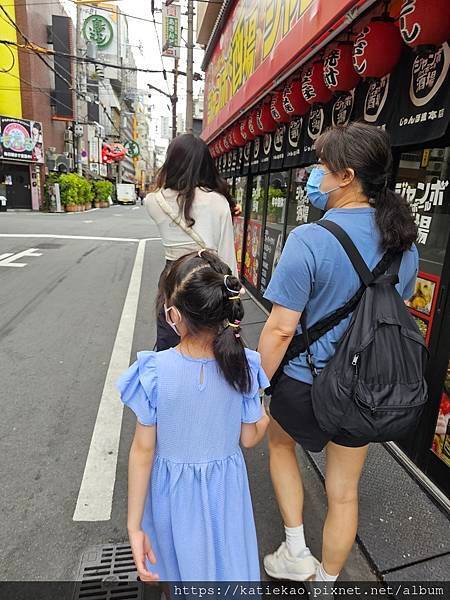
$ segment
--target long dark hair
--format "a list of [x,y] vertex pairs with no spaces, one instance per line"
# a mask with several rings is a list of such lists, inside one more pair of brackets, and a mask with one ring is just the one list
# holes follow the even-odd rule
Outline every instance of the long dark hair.
[[356,177],[360,183],[364,194],[375,208],[376,222],[381,233],[383,250],[403,250],[410,249],[417,237],[417,228],[409,205],[404,198],[389,188],[392,172],[392,156],[389,139],[386,132],[374,126],[357,122],[348,125],[332,127],[323,133],[316,142],[316,152],[318,157],[329,166],[331,170],[340,171],[349,168],[353,169]]
[[184,134],[175,138],[170,144],[167,151],[166,158],[156,177],[156,185],[158,189],[168,188],[178,191],[178,203],[186,224],[191,227],[196,223],[191,214],[191,209],[195,194],[195,188],[199,187],[207,191],[214,191],[223,195],[231,206],[233,202],[230,195],[227,182],[220,175],[206,143],[201,139],[191,134]]
[[239,327],[245,312],[240,297],[241,282],[232,275],[230,269],[213,251],[205,251],[187,254],[173,263],[164,281],[164,293],[167,305],[178,308],[191,336],[203,332],[214,333],[213,351],[217,362],[226,380],[236,389],[244,393],[249,391],[251,383],[250,371]]

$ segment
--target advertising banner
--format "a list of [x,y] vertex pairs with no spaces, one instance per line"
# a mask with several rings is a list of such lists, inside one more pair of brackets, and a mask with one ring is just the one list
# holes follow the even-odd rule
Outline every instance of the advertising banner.
[[32,121],[1,116],[0,119],[0,158],[30,162],[34,162],[42,164],[44,161],[44,156],[42,123],[36,121]]
[[415,143],[419,140],[423,142],[440,138],[445,132],[449,123],[450,97],[450,77],[449,73],[450,57],[450,45],[446,43],[437,50],[424,54],[405,53],[398,70],[401,75],[401,80],[396,87],[395,102],[393,102],[394,112],[390,128],[393,142],[395,146],[409,145]]
[[245,175],[249,174],[250,170],[250,164],[252,156],[253,150],[253,142],[249,140],[244,147],[243,157],[242,162],[242,174]]
[[180,58],[181,34],[181,28],[180,5],[172,4],[168,6],[164,3],[162,5],[162,45],[163,47],[162,56],[176,58]]
[[312,42],[323,33],[339,26],[342,19],[349,18],[353,9],[363,3],[359,0],[335,0],[331,2],[323,2],[317,0],[237,0],[211,56],[207,56],[207,66],[205,82],[205,130],[204,135],[207,140],[227,119],[234,117],[237,111],[262,90],[268,83],[292,65],[293,61],[310,51]]
[[260,221],[250,220],[247,225],[247,239],[243,272],[244,276],[250,284],[256,287],[258,283],[259,261],[261,237],[261,231],[262,225]]
[[266,133],[261,138],[260,150],[259,171],[260,173],[264,173],[268,171],[270,166],[270,160],[273,141],[273,137],[271,133]]
[[286,146],[287,134],[287,124],[280,124],[277,129],[273,134],[272,151],[271,161],[270,162],[272,170],[281,170],[283,163],[284,155]]

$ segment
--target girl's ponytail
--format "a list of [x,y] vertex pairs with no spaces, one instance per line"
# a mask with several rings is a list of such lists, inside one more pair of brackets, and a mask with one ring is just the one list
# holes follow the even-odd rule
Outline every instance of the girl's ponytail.
[[223,290],[224,313],[226,316],[226,321],[219,331],[213,346],[214,354],[218,364],[226,379],[231,385],[243,393],[249,392],[251,381],[250,372],[243,342],[241,336],[241,329],[240,325],[244,315],[244,311],[240,296],[241,284],[238,279],[230,275],[225,275],[222,285]]
[[194,336],[200,333],[207,332],[213,336],[213,352],[219,367],[228,383],[243,393],[249,392],[251,385],[251,376],[240,327],[244,312],[240,294],[242,287],[240,281],[232,275],[229,267],[213,251],[203,250],[185,256],[177,260],[171,267],[164,282],[164,296],[167,304],[176,306],[181,313],[190,335]]

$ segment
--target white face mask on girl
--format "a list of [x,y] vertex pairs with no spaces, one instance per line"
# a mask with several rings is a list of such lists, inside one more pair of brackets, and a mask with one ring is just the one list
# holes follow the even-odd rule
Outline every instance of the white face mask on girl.
[[171,327],[178,336],[181,337],[181,335],[177,328],[176,324],[171,321],[169,315],[170,311],[173,310],[177,311],[178,317],[178,319],[182,318],[177,308],[174,306],[167,307],[164,303],[164,308],[166,321]]

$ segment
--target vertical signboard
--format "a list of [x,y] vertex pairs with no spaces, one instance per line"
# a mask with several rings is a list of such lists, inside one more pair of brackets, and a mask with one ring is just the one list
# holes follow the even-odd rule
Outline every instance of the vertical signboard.
[[180,58],[181,25],[180,18],[180,5],[172,4],[168,5],[164,4],[162,6],[162,43],[163,47],[162,56],[176,58]]

